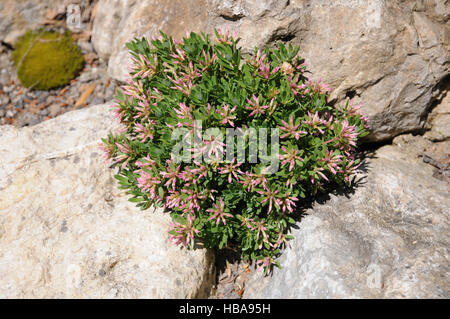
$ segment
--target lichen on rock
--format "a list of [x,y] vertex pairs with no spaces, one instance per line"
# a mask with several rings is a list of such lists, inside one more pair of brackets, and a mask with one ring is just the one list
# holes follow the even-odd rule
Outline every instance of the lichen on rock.
[[28,30],[16,43],[12,58],[17,68],[17,74],[23,86],[34,89],[45,90],[66,85],[69,81],[73,79],[82,68],[84,63],[84,58],[79,48],[69,32],[62,34],[55,32],[41,30],[37,31]]

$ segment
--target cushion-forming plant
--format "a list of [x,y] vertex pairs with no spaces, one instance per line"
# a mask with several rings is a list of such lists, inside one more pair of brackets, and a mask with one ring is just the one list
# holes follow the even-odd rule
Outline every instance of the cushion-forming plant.
[[292,237],[289,233],[289,226],[295,223],[293,215],[297,206],[306,198],[311,198],[327,184],[347,184],[360,163],[355,157],[357,138],[366,135],[366,118],[360,114],[360,106],[349,102],[340,107],[327,105],[327,96],[329,89],[325,84],[308,79],[305,75],[306,67],[298,54],[299,48],[280,43],[276,49],[255,49],[252,55],[244,55],[237,46],[237,40],[227,31],[216,31],[214,41],[208,35],[192,33],[184,39],[177,41],[161,32],[161,36],[149,42],[143,37],[127,44],[133,59],[128,83],[118,92],[115,107],[115,116],[122,123],[120,131],[110,133],[102,144],[107,160],[119,166],[118,179],[121,188],[127,189],[132,201],[143,210],[153,205],[164,207],[171,212],[172,221],[169,236],[177,244],[193,247],[195,242],[207,247],[220,248],[227,247],[238,250],[246,260],[254,261],[267,272],[275,265],[280,266],[276,259]]

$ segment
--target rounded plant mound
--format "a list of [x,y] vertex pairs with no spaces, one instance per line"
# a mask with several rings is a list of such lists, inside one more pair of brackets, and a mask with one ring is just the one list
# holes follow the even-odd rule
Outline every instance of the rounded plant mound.
[[17,75],[23,86],[34,89],[41,90],[48,90],[52,88],[63,86],[69,83],[83,67],[84,59],[80,49],[74,40],[68,32],[62,34],[54,32],[40,30],[35,32],[29,30],[17,41],[12,57],[17,69]]
[[102,144],[107,160],[120,167],[117,177],[121,188],[127,189],[132,196],[129,200],[145,210],[152,205],[162,206],[172,213],[172,229],[168,232],[175,243],[191,247],[196,243],[215,248],[229,247],[238,250],[246,260],[253,260],[267,271],[274,265],[280,266],[276,259],[292,237],[288,234],[290,225],[295,223],[293,216],[301,201],[310,198],[328,184],[350,183],[350,176],[358,166],[355,151],[358,136],[365,135],[366,119],[360,114],[358,106],[348,102],[343,107],[334,107],[327,104],[328,86],[309,80],[305,75],[305,67],[301,58],[297,55],[299,48],[280,44],[277,49],[254,50],[254,54],[245,56],[237,46],[237,41],[226,32],[216,32],[216,40],[211,40],[208,35],[192,33],[180,42],[162,33],[160,38],[149,42],[144,38],[127,44],[134,62],[130,70],[131,79],[118,93],[115,109],[116,118],[122,123],[121,130],[109,134]]

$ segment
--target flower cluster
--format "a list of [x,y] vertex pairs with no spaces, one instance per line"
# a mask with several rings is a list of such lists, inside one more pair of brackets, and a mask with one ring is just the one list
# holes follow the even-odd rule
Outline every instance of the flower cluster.
[[[195,242],[201,241],[205,247],[232,247],[239,250],[245,259],[254,261],[267,271],[274,265],[279,266],[277,258],[290,239],[289,228],[295,221],[293,215],[303,200],[325,189],[325,185],[348,183],[359,164],[355,156],[358,138],[366,134],[367,120],[360,112],[359,106],[349,102],[343,107],[334,107],[327,104],[328,85],[305,78],[305,66],[298,54],[298,47],[279,45],[277,49],[256,50],[246,57],[237,46],[235,36],[227,31],[216,31],[216,38],[211,40],[208,35],[192,33],[178,42],[161,32],[161,37],[150,42],[144,38],[135,40],[127,44],[133,59],[128,83],[118,91],[114,111],[123,128],[104,139],[102,147],[108,160],[119,167],[118,179],[121,188],[127,189],[131,200],[144,210],[153,205],[163,207],[171,212],[172,220],[170,238],[177,244],[193,247]],[[213,129],[223,134],[230,129],[240,132],[263,128],[279,130],[279,141],[266,149],[279,161],[278,170],[269,174],[265,170],[267,163],[261,160],[243,160],[238,153],[239,146],[247,155],[254,146],[247,134],[240,144],[238,139],[220,139],[219,135],[199,132],[199,124],[205,130]],[[187,146],[180,153],[182,160],[174,155],[174,151],[180,143]],[[175,130],[182,130],[183,134],[174,138]]]

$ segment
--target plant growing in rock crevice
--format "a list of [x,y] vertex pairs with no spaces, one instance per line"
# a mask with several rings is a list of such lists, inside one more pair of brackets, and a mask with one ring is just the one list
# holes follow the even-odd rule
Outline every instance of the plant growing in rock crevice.
[[[149,42],[145,39],[137,39],[127,44],[134,61],[130,71],[131,78],[118,94],[115,107],[115,116],[122,124],[122,131],[110,133],[102,145],[108,160],[120,167],[117,177],[121,188],[127,189],[132,196],[129,200],[145,210],[154,204],[170,210],[172,219],[170,237],[177,244],[192,247],[199,241],[206,247],[234,247],[248,260],[253,260],[267,271],[274,265],[280,266],[276,259],[292,237],[288,233],[289,226],[295,222],[291,215],[301,200],[312,196],[322,189],[326,183],[349,183],[351,175],[359,165],[354,156],[357,138],[366,134],[365,128],[366,118],[360,114],[359,107],[349,103],[339,108],[328,105],[326,99],[329,88],[320,82],[315,82],[305,77],[305,67],[297,53],[300,48],[279,44],[277,49],[254,50],[253,56],[244,56],[237,46],[237,41],[226,32],[217,32],[214,42],[206,35],[193,33],[179,42],[162,33],[160,38]],[[268,146],[257,142],[266,139],[265,133],[276,133]],[[231,130],[239,137],[220,139]],[[256,156],[247,160],[240,152],[254,156],[257,149]],[[199,131],[199,125],[207,132]]]

